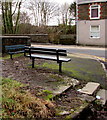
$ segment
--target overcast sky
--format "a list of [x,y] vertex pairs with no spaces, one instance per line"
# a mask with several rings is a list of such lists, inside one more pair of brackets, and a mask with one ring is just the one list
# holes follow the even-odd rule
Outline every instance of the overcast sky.
[[[57,2],[58,4],[64,4],[64,3],[68,3],[69,4],[73,3],[75,0],[49,0],[49,1],[52,1],[52,2]],[[49,23],[48,25],[57,25],[58,24],[56,18],[53,18]],[[48,1],[48,0],[47,0]]]
[[49,1],[56,2],[62,4],[66,2],[67,3],[71,4],[74,0],[51,0]]
[[[70,4],[69,5],[75,1],[77,0],[46,0],[46,1],[58,3],[60,5],[66,3]],[[49,22],[48,25],[58,25],[58,22],[57,17],[52,18]],[[27,0],[25,1],[29,1],[31,0]],[[24,9],[23,8],[23,10],[24,10]]]

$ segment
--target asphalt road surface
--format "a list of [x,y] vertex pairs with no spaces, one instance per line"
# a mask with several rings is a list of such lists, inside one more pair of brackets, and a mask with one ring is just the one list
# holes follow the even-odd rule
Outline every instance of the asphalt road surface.
[[100,50],[96,49],[98,50],[92,49],[77,49],[71,48],[67,48],[67,51],[70,53],[77,53],[91,55],[101,57],[106,57],[106,54],[107,50]]

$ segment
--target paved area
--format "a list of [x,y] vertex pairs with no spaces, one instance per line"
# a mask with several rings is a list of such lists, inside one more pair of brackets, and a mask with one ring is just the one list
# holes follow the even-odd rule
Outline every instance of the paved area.
[[97,91],[100,85],[99,83],[89,82],[84,86],[86,87],[83,87],[80,91],[80,92],[85,94],[92,95]]

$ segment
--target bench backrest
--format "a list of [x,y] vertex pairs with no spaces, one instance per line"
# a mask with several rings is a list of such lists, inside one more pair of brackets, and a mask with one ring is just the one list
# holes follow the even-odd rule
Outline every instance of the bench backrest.
[[6,51],[12,51],[20,49],[24,49],[25,47],[25,45],[12,45],[8,46],[5,46]]
[[29,52],[29,54],[35,53],[44,54],[53,55],[57,55],[57,54],[61,56],[67,56],[67,51],[63,49],[59,49],[47,48],[33,47],[25,47],[25,52]]
[[42,54],[46,55],[44,54],[49,55],[53,55],[57,57],[57,62],[59,60],[59,56],[67,56],[67,51],[63,49],[59,49],[47,48],[33,47],[25,47],[25,52],[29,53],[30,57],[32,56],[30,55],[35,53],[36,54]]

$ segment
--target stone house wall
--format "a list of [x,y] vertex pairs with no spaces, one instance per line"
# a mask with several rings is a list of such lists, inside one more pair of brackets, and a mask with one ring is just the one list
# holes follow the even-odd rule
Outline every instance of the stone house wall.
[[100,11],[100,16],[101,14],[100,19],[107,19],[107,2],[97,3],[95,1],[95,3],[81,4],[78,5],[78,20],[90,20],[90,16],[89,18],[90,12],[90,8],[89,10],[90,5],[97,4],[101,6]]

